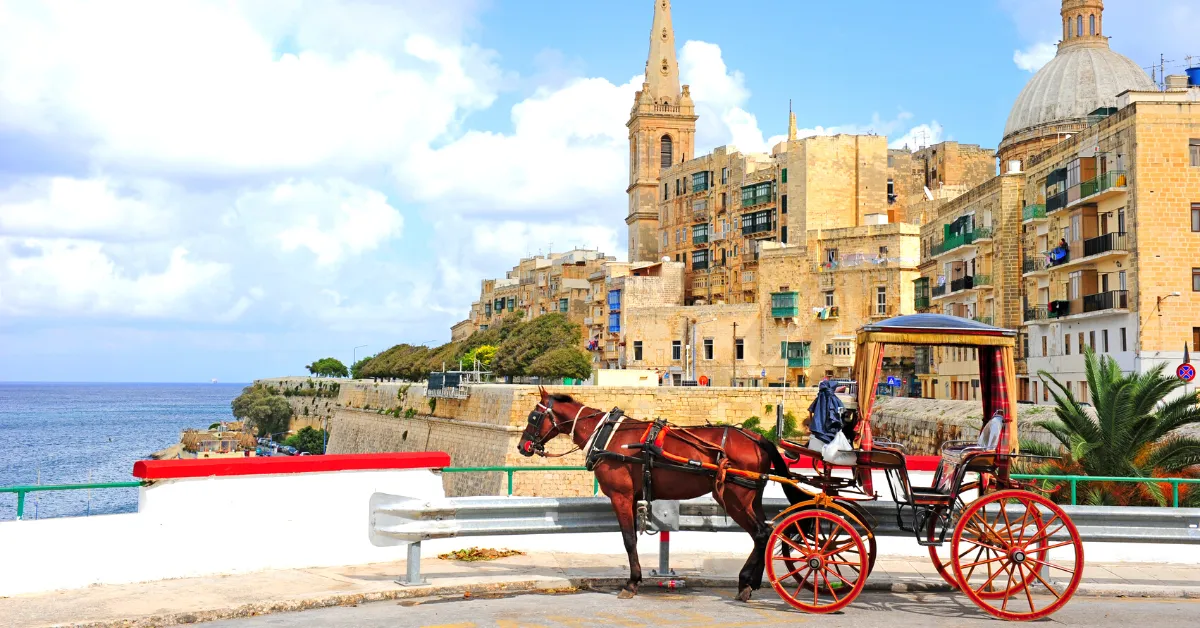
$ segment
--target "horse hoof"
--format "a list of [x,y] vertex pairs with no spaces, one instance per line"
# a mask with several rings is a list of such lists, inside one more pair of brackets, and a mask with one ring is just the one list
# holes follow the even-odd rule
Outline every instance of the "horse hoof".
[[621,589],[618,595],[618,599],[631,599],[635,596],[634,592],[627,589]]
[[746,587],[741,589],[737,595],[736,599],[741,602],[748,602],[751,598],[752,590],[750,587]]

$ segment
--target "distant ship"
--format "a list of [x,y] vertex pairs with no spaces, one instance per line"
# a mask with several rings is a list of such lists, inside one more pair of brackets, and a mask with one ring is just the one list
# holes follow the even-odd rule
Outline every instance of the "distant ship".
[[217,378],[212,378],[211,381],[211,383],[215,384],[219,382],[218,381]]

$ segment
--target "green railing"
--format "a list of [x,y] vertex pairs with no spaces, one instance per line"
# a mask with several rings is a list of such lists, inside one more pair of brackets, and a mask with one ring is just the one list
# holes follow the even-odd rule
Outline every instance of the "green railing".
[[945,238],[943,242],[934,245],[933,255],[940,255],[960,247],[971,244],[976,240],[976,231],[968,231],[958,234],[951,235]]
[[1080,191],[1079,195],[1081,200],[1115,187],[1124,187],[1126,178],[1126,172],[1122,170],[1114,170],[1108,172],[1088,181],[1083,182],[1079,185]]
[[1077,486],[1079,482],[1124,482],[1157,484],[1166,483],[1172,486],[1172,507],[1179,508],[1179,484],[1200,484],[1200,479],[1190,478],[1155,478],[1061,475],[1012,474],[1011,478],[1026,480],[1044,480],[1059,483],[1068,482],[1070,487],[1071,505],[1077,505]]
[[990,275],[985,275],[975,274],[973,280],[972,285],[976,288],[984,286],[993,286],[993,277]]
[[34,492],[82,490],[95,489],[130,488],[142,486],[142,482],[137,481],[131,482],[119,482],[97,483],[54,485],[37,485],[0,487],[0,493],[15,493],[17,497],[16,519],[21,520],[24,515],[26,494]]
[[[507,495],[513,496],[513,482],[515,473],[520,472],[553,471],[587,471],[586,467],[580,466],[486,466],[484,467],[446,467],[441,470],[445,473],[479,473],[502,472],[506,474],[507,482]],[[593,495],[599,494],[598,478],[593,478]]]
[[1027,205],[1022,212],[1022,221],[1028,221],[1038,219],[1044,219],[1047,217],[1045,204]]

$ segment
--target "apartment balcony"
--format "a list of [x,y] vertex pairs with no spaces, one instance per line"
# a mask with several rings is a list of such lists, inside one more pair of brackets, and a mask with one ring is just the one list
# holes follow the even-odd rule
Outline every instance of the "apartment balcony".
[[727,239],[728,235],[728,231],[713,231],[709,237],[711,242],[723,241]]
[[1126,232],[1113,232],[1096,237],[1071,243],[1067,254],[1062,259],[1054,261],[1049,267],[1067,268],[1081,266],[1114,257],[1123,257],[1129,254],[1129,239]]
[[916,296],[914,300],[914,308],[920,310],[929,308],[931,300],[927,294],[923,296]]
[[1128,290],[1116,290],[1083,296],[1082,307],[1083,313],[1096,312],[1108,310],[1128,310]]
[[710,240],[708,234],[697,234],[692,236],[692,245],[699,245],[708,244]]
[[838,319],[840,315],[838,306],[830,306],[821,309],[820,311],[816,312],[816,318],[819,320],[834,320]]
[[834,352],[826,352],[825,357],[825,363],[837,367],[848,367],[853,366],[854,360],[854,354],[847,355]]
[[806,368],[811,366],[811,356],[805,356],[803,357],[791,357],[787,358],[787,364],[788,368]]
[[706,258],[706,260],[693,261],[691,267],[692,271],[701,270],[707,270],[709,267],[709,262]]
[[1068,190],[1068,200],[1064,208],[1071,208],[1079,205],[1096,203],[1127,192],[1127,173],[1123,170],[1111,170],[1091,180],[1080,183]]
[[[941,256],[961,247],[973,245],[976,239],[976,231],[968,231],[962,233],[950,236],[944,239],[944,241],[934,245],[931,252],[933,257]],[[988,237],[990,240],[990,230],[988,230]]]
[[1068,193],[1064,191],[1057,194],[1047,197],[1046,204],[1046,210],[1047,214],[1063,209],[1067,204]]
[[773,232],[776,228],[777,223],[774,221],[768,222],[758,222],[748,225],[742,225],[741,232],[743,236],[747,236],[762,233]]
[[1068,300],[1052,300],[1047,306],[1047,320],[1060,319],[1072,315],[1072,302]]
[[702,210],[696,210],[692,212],[692,217],[691,221],[694,223],[708,223],[711,218],[711,212],[707,208]]
[[821,274],[818,278],[818,286],[820,290],[834,290],[834,276],[829,274]]
[[1036,306],[1025,308],[1023,314],[1023,321],[1027,324],[1045,323],[1048,318],[1048,306],[1043,305]]
[[994,287],[994,281],[992,275],[975,274],[973,281],[973,287],[976,289],[989,288],[989,289]]
[[1044,253],[1023,259],[1022,270],[1023,275],[1031,275],[1043,273],[1047,271],[1047,265]]
[[1025,259],[1023,265],[1023,275],[1035,275],[1045,273],[1054,268],[1061,267],[1067,265],[1071,262],[1071,254],[1069,249],[1060,249],[1056,248],[1049,252],[1039,252],[1033,257]]
[[771,294],[772,318],[790,318],[798,316],[799,311],[798,298],[798,292],[780,292]]
[[1025,222],[1038,223],[1047,220],[1047,209],[1045,204],[1027,205],[1022,212],[1022,221]]
[[994,233],[992,226],[985,226],[983,227],[977,227],[974,231],[974,242],[978,243],[992,240]]
[[947,291],[947,285],[938,285],[931,288],[931,294],[933,298],[941,297],[946,295]]
[[973,276],[965,276],[960,278],[952,280],[950,286],[950,294],[966,290],[974,288],[973,282],[974,278]]

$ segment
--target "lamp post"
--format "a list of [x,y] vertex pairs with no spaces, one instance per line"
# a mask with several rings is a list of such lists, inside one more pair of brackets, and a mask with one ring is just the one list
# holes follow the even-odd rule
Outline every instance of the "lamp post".
[[352,352],[352,367],[357,362],[356,357],[356,352],[358,348],[363,348],[369,346],[365,344],[363,345],[355,346]]

